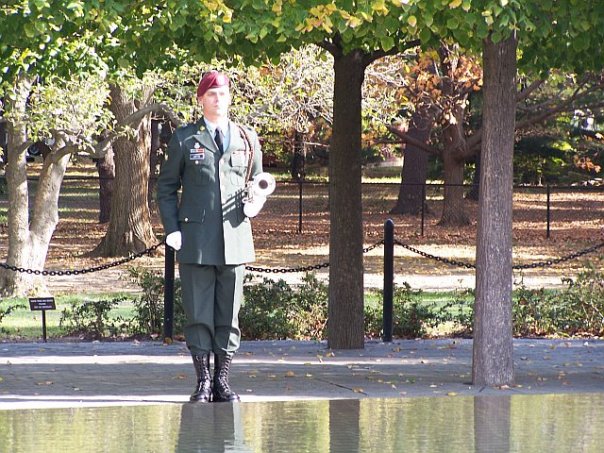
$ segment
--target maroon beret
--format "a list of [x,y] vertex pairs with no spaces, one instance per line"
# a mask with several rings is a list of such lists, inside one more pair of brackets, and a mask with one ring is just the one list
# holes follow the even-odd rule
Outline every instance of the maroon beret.
[[201,97],[205,94],[207,90],[218,87],[229,86],[229,78],[224,74],[220,72],[216,71],[210,71],[205,74],[201,79],[198,86],[197,91],[197,98]]

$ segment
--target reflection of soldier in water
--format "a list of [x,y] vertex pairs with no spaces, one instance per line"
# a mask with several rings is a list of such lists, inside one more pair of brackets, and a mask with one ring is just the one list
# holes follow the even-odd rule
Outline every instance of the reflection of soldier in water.
[[180,429],[177,452],[247,452],[252,450],[245,445],[242,418],[240,413],[241,407],[237,404],[183,404],[181,412]]

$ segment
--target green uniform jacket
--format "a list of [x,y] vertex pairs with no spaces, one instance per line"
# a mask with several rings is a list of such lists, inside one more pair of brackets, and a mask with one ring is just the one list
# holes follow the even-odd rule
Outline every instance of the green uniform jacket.
[[[255,256],[250,219],[243,214],[243,200],[250,150],[246,145],[238,125],[229,120],[230,145],[221,156],[202,118],[199,122],[176,129],[168,146],[166,159],[162,166],[157,184],[157,198],[161,217],[166,235],[176,231],[182,231],[182,246],[177,256],[180,263],[214,265],[235,265],[254,261]],[[245,130],[254,150],[250,180],[262,170],[262,156],[257,134],[249,129]],[[182,188],[180,198],[178,191]]]

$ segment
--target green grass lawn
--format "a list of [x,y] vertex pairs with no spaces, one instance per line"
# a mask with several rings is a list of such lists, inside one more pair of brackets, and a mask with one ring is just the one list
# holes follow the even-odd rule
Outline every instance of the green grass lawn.
[[[0,317],[10,307],[18,307],[0,319],[0,339],[15,339],[32,340],[43,337],[42,321],[43,315],[41,311],[30,311],[28,299],[22,298],[0,300]],[[123,299],[118,306],[110,310],[110,319],[114,320],[131,318],[134,314],[132,300],[125,294],[121,293],[96,295],[91,297],[84,295],[72,295],[55,297],[56,310],[49,310],[45,311],[46,317],[47,338],[56,338],[65,336],[66,332],[60,325],[61,316],[64,310],[72,308],[74,304],[80,304],[86,301],[93,301]]]
[[[42,311],[30,311],[27,299],[13,299],[0,301],[0,313],[4,312],[9,306],[19,305],[23,308],[17,308],[0,320],[0,339],[9,340],[35,340],[42,337]],[[86,301],[123,299],[117,307],[110,309],[110,320],[131,319],[135,313],[131,297],[120,293],[97,295],[93,298],[85,295],[79,295],[59,296],[55,298],[56,310],[46,311],[47,338],[58,338],[66,336],[67,332],[60,325],[61,316],[64,310],[72,308],[73,304],[81,304]],[[433,307],[438,307],[459,299],[459,293],[455,291],[445,292],[420,292],[418,297],[421,299],[421,303]],[[375,291],[368,291],[365,297],[365,305],[381,311],[382,298],[380,293]]]

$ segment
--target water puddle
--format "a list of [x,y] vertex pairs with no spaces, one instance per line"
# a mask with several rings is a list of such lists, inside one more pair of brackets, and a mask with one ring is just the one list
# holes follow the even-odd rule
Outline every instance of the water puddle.
[[561,451],[602,452],[604,447],[604,394],[566,394],[562,395],[521,395],[486,397],[457,397],[261,402],[198,405],[176,404],[20,410],[0,410],[0,452],[20,453],[41,452],[159,452],[358,452],[375,451],[380,453],[395,452],[554,452]]

